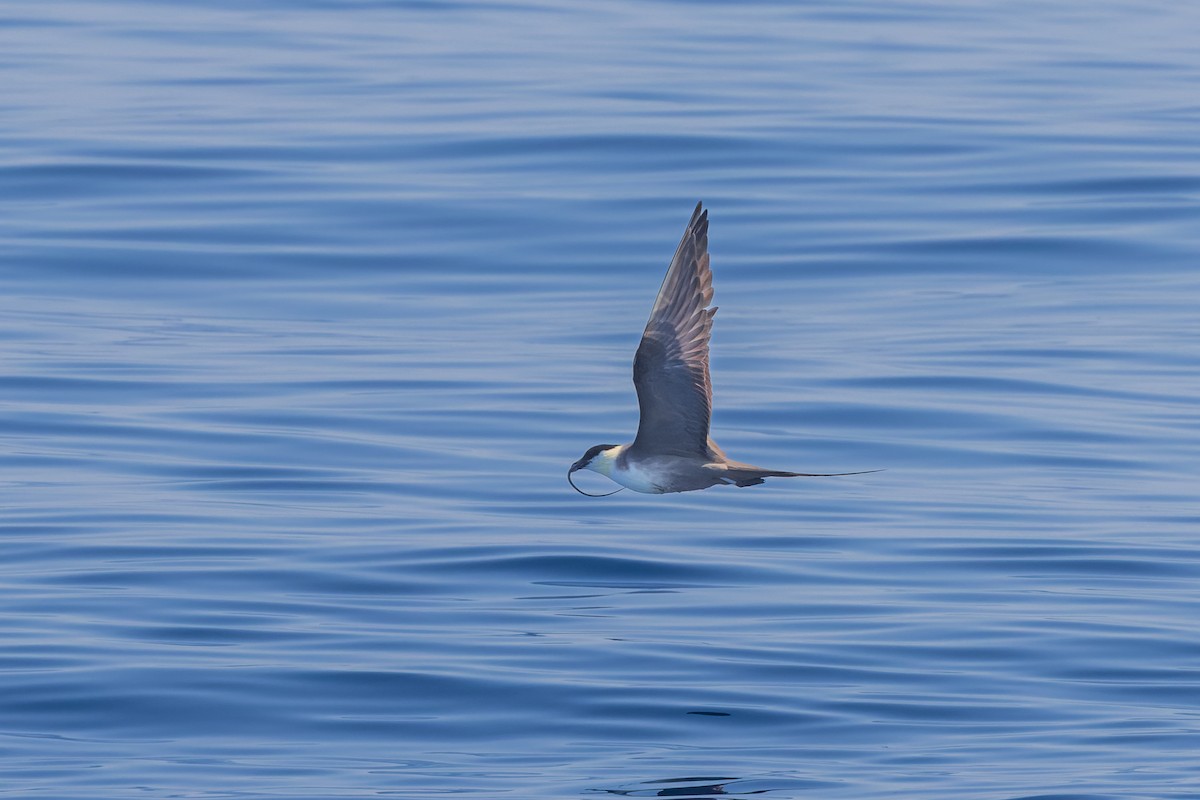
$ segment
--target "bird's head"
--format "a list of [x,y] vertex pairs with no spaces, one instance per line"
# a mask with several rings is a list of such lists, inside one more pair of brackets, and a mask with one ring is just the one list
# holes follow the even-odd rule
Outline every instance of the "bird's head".
[[602,444],[590,447],[583,456],[571,465],[569,474],[584,469],[589,469],[607,475],[615,459],[618,445]]
[[[588,449],[581,458],[572,464],[568,472],[568,481],[577,492],[590,496],[606,496],[603,494],[597,495],[585,492],[575,485],[571,477],[574,472],[585,469],[591,470],[610,477],[621,447],[616,445],[597,445]],[[620,491],[625,487],[620,487],[615,491]],[[612,494],[616,492],[608,492]]]

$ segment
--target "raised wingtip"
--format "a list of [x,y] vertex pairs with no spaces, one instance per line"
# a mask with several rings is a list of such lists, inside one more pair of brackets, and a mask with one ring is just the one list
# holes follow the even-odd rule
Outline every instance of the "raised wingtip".
[[686,237],[689,233],[697,243],[700,252],[705,252],[707,245],[708,219],[708,214],[707,209],[703,209],[702,204],[698,203],[685,232]]

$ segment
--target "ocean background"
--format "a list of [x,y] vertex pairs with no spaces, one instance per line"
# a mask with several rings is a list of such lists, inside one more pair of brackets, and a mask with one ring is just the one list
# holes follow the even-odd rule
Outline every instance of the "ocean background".
[[[1200,5],[1172,2],[915,0],[512,2],[7,0],[0,20],[0,798],[735,798],[851,800],[1084,800],[1200,798]],[[668,261],[696,201],[709,207],[716,296],[714,438],[734,457],[780,470],[885,472],[666,496],[580,497],[564,472],[591,444],[628,442],[637,425],[631,358]],[[605,478],[582,472],[580,485],[601,492]]]

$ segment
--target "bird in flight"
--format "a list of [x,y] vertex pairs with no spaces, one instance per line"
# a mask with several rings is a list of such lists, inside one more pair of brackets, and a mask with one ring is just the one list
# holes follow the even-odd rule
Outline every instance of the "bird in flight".
[[624,487],[641,493],[658,494],[699,490],[722,484],[742,487],[762,484],[767,477],[823,477],[860,474],[877,471],[842,473],[802,473],[766,469],[729,459],[709,435],[712,395],[709,365],[709,343],[715,307],[709,308],[713,295],[708,244],[708,214],[698,202],[672,260],[653,307],[634,360],[633,377],[640,409],[640,422],[633,442],[625,445],[602,444],[591,447],[568,470],[568,482],[582,494],[570,475],[584,469],[600,473]]

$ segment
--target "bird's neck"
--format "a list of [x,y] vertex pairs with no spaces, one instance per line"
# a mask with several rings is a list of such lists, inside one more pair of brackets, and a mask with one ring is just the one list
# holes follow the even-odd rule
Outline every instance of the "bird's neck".
[[611,478],[612,474],[616,467],[618,457],[627,449],[628,445],[621,445],[602,451],[596,455],[589,466],[594,471]]

